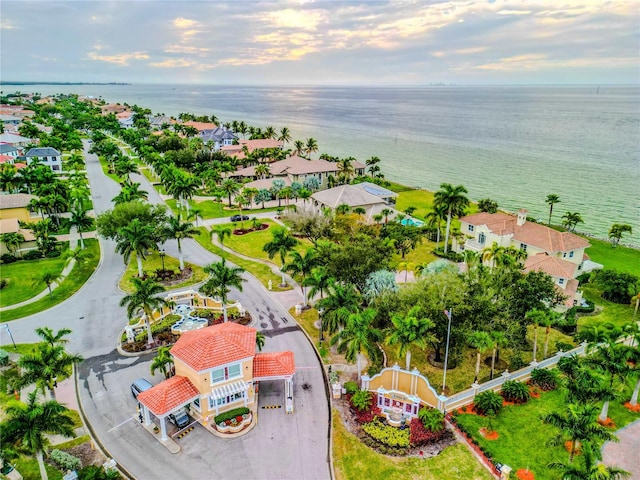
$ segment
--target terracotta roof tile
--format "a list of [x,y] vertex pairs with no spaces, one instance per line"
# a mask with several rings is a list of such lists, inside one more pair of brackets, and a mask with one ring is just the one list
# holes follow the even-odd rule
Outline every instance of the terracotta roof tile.
[[163,415],[199,397],[200,393],[187,377],[175,376],[143,392],[138,395],[137,400],[150,409],[153,414],[158,415]]
[[179,339],[170,351],[172,355],[181,360],[191,368],[198,372],[253,356],[256,348],[256,329],[229,322],[193,331],[183,333]]
[[578,265],[574,263],[545,254],[539,254],[528,257],[525,262],[524,269],[527,273],[534,270],[542,271],[554,277],[563,278],[574,278]]
[[294,355],[292,351],[285,351],[283,352],[278,352],[260,353],[256,354],[253,364],[253,377],[258,379],[268,377],[272,377],[289,376],[295,373]]
[[195,128],[199,131],[210,130],[217,128],[217,125],[213,123],[207,122],[188,121],[183,123],[184,126],[190,126]]

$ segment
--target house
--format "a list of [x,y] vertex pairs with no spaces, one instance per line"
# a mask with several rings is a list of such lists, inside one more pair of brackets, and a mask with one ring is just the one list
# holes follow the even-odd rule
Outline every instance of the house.
[[31,148],[25,155],[28,165],[35,161],[39,161],[48,166],[55,172],[59,172],[62,171],[62,156],[59,151],[51,147],[40,147],[38,148]]
[[207,130],[213,130],[215,129],[219,126],[215,124],[210,122],[187,121],[182,124],[183,126],[188,127],[192,127],[194,128],[200,133]]
[[583,263],[588,258],[584,250],[590,246],[589,241],[570,232],[561,232],[540,224],[527,220],[527,210],[520,210],[516,216],[502,212],[492,213],[482,212],[460,218],[460,232],[468,237],[463,241],[454,240],[454,250],[460,252],[467,250],[481,252],[495,243],[503,247],[512,247],[526,252],[525,271],[540,270],[555,278],[557,285],[568,298],[567,302],[571,305],[581,297],[577,292],[577,282],[569,282],[582,273]]
[[152,414],[160,421],[163,441],[167,438],[166,419],[171,413],[187,407],[191,416],[208,428],[218,429],[213,418],[219,414],[240,407],[248,407],[253,413],[251,421],[255,422],[257,406],[258,382],[270,380],[283,380],[285,384],[285,404],[287,413],[293,413],[293,377],[295,373],[294,355],[292,351],[263,353],[256,353],[256,329],[230,322],[195,330],[184,332],[170,351],[174,361],[175,376],[138,395],[146,425],[150,424]]
[[19,149],[29,144],[34,143],[33,140],[14,133],[5,132],[5,133],[0,134],[0,143],[5,143],[13,146]]
[[[20,228],[18,218],[6,218],[4,219],[0,219],[0,235],[7,233],[18,233],[23,235],[25,242],[19,245],[16,250],[19,254],[24,251],[36,249],[37,247],[36,239],[31,230]],[[11,252],[6,246],[5,243],[0,240],[0,255]]]
[[[269,164],[270,172],[270,177],[274,179],[287,177],[290,182],[296,182],[303,184],[306,179],[312,177],[316,178],[319,182],[321,190],[327,186],[329,176],[337,177],[339,173],[338,163],[321,160],[310,160],[297,156],[292,156],[283,160],[277,161]],[[255,172],[256,166],[250,166],[231,173],[231,176],[257,179],[258,175]],[[358,162],[354,162],[353,165],[357,175],[363,175],[365,166]]]
[[111,113],[116,114],[130,110],[129,109],[129,107],[125,105],[117,104],[107,104],[100,107],[102,115],[106,115],[111,114]]
[[[377,195],[368,191],[359,184],[353,185],[347,184],[329,189],[316,192],[311,197],[313,206],[316,210],[321,211],[325,208],[330,208],[334,210],[341,205],[348,205],[352,209],[360,207],[365,209],[364,216],[367,222],[373,222],[376,215],[383,215],[382,210],[389,210],[392,212],[387,215],[387,219],[395,217],[398,213],[389,202],[390,198],[396,198],[394,193],[380,187]],[[388,196],[387,192],[393,195]]]
[[16,194],[12,194],[0,195],[0,220],[9,219],[13,218],[23,222],[28,222],[33,221],[33,219],[28,206],[32,199],[36,199],[36,196],[23,193],[18,193]]
[[163,115],[156,116],[149,116],[149,122],[152,130],[162,130],[166,127],[174,124],[177,122],[173,118]]
[[216,151],[220,150],[224,146],[231,146],[238,137],[230,130],[224,127],[217,127],[213,129],[202,130],[199,134],[205,145],[211,143]]
[[21,123],[22,119],[14,115],[0,114],[0,120],[5,127],[5,128],[11,126],[16,126]]
[[7,143],[0,143],[0,155],[3,155],[11,157],[15,159],[16,158],[20,155],[20,150],[16,147]]
[[129,111],[125,111],[116,114],[116,118],[121,128],[123,128],[128,129],[133,127],[134,120],[133,117],[134,113]]

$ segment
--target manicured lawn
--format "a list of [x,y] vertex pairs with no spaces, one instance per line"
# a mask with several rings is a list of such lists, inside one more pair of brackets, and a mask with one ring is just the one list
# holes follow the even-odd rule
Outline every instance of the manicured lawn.
[[12,305],[26,300],[33,297],[47,288],[46,283],[34,280],[45,271],[52,271],[59,274],[63,269],[66,262],[61,256],[56,258],[48,258],[36,260],[20,260],[10,264],[3,264],[1,268],[1,277],[9,281],[8,285],[0,291],[0,306]]
[[345,429],[338,411],[333,410],[333,456],[337,480],[383,479],[388,480],[426,479],[451,480],[488,480],[492,478],[488,471],[481,465],[464,445],[460,444],[447,448],[436,457],[426,459],[414,457],[406,458],[386,456],[378,453],[361,443],[359,439]]
[[[505,407],[501,413],[492,420],[494,429],[499,433],[499,439],[492,441],[488,441],[478,433],[478,429],[488,425],[489,419],[475,415],[461,414],[456,418],[483,448],[490,453],[495,461],[511,466],[516,471],[521,468],[528,468],[534,472],[536,480],[553,480],[557,478],[557,474],[546,467],[551,461],[568,461],[568,453],[563,446],[552,447],[547,445],[548,440],[558,434],[558,429],[542,423],[540,419],[544,414],[556,411],[563,412],[566,408],[565,394],[560,390],[540,394],[540,398],[531,400],[525,405]],[[640,413],[633,414],[623,407],[620,402],[612,402],[609,412],[618,429],[640,418]],[[631,396],[631,386],[626,393],[626,400]]]
[[211,238],[209,232],[203,227],[199,227],[200,233],[195,239],[206,249],[217,255],[221,256],[225,258],[236,265],[241,267],[258,279],[266,288],[271,280],[273,291],[291,290],[291,287],[281,288],[277,285],[282,281],[280,275],[274,274],[269,266],[257,262],[249,261],[235,255],[226,248],[223,253],[221,248],[211,242]]
[[[225,201],[219,203],[212,199],[199,201],[190,200],[189,203],[191,208],[197,207],[201,211],[200,218],[207,219],[229,217],[240,213],[240,209],[234,208],[228,209],[228,203]],[[253,210],[246,208],[242,209],[242,214],[251,217],[258,213],[277,211],[277,207],[267,208],[263,209],[254,204]],[[177,213],[176,199],[169,199],[166,202],[173,212]]]
[[2,312],[2,321],[8,321],[37,313],[52,307],[62,302],[78,291],[96,269],[100,258],[100,250],[98,241],[95,239],[85,239],[85,245],[90,254],[88,258],[82,262],[76,264],[73,269],[60,286],[53,290],[53,299],[50,299],[49,295],[35,302],[22,307]]
[[427,264],[440,258],[436,256],[431,252],[435,249],[435,242],[431,242],[423,237],[422,242],[412,251],[406,254],[404,259],[398,254],[393,255],[393,265],[397,270],[399,263],[406,262],[412,263],[414,267],[423,264]]
[[591,238],[586,239],[592,244],[586,251],[587,255],[595,262],[603,264],[605,268],[629,273],[640,277],[640,250],[620,246],[613,248],[609,242],[604,241]]
[[[125,272],[119,283],[119,287],[125,292],[132,293],[134,290],[131,280],[133,277],[138,275],[137,260],[132,256]],[[191,278],[181,283],[170,286],[168,289],[174,289],[199,283],[205,280],[207,276],[202,267],[185,262],[185,266],[191,267],[193,274]],[[162,268],[162,260],[157,252],[151,252],[143,262],[143,271],[149,273]],[[165,269],[175,271],[179,271],[179,259],[165,255],[164,262]]]
[[113,173],[109,173],[109,169],[110,165],[109,162],[104,159],[104,157],[100,156],[99,159],[103,173],[108,177],[115,181],[116,183],[120,184],[122,181],[119,176]]
[[[15,462],[11,462],[22,476],[26,480],[33,480],[40,479],[39,467],[37,461],[34,457],[20,456]],[[45,466],[49,480],[61,480],[63,477],[63,473],[45,462]]]
[[434,193],[426,190],[411,190],[400,192],[396,201],[396,209],[401,212],[404,212],[409,206],[417,207],[412,216],[417,218],[424,219],[429,211],[431,211],[431,207],[433,202]]
[[618,304],[602,299],[599,292],[595,287],[585,284],[581,288],[585,297],[590,301],[595,302],[597,308],[602,307],[604,309],[595,315],[589,315],[581,316],[578,320],[579,327],[597,324],[601,324],[609,322],[619,326],[633,321],[633,315],[634,307],[629,304]]

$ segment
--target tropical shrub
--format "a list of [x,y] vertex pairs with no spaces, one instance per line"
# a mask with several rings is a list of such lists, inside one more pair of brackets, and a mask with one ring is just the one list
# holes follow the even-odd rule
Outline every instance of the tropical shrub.
[[502,387],[502,395],[505,400],[516,403],[525,403],[529,400],[530,396],[529,388],[526,384],[512,380],[505,382]]
[[346,391],[346,393],[352,395],[356,393],[359,389],[358,384],[353,381],[349,381],[344,384],[344,387]]
[[383,445],[391,447],[409,447],[410,443],[409,439],[410,434],[408,429],[402,429],[382,424],[382,423],[377,420],[361,425],[364,431],[375,440]]
[[242,417],[242,415],[248,414],[251,411],[245,407],[241,407],[239,408],[233,409],[226,412],[221,413],[214,418],[214,423],[216,424],[223,423],[239,416]]
[[46,258],[56,258],[61,256],[61,251],[57,250],[51,250],[46,253]]
[[432,408],[421,408],[418,413],[418,417],[426,429],[432,432],[437,433],[444,429],[444,416],[442,412],[436,409]]
[[489,415],[497,415],[500,411],[502,409],[503,399],[500,395],[490,390],[481,393],[476,396],[474,402],[475,407],[476,411],[482,414]]
[[4,350],[0,349],[0,366],[4,366],[8,365],[9,361],[9,353]]
[[523,359],[520,353],[517,353],[512,357],[510,362],[509,369],[511,371],[516,371],[526,366],[527,365],[525,361]]
[[25,260],[32,260],[39,259],[43,256],[41,252],[37,250],[31,250],[23,254],[22,258]]
[[559,341],[557,341],[555,345],[556,345],[556,350],[565,352],[570,350],[574,348],[574,345],[565,342]]
[[14,255],[7,253],[0,255],[0,262],[1,260],[3,264],[9,264],[14,262],[17,261],[17,257],[14,256]]
[[80,459],[62,450],[55,449],[49,452],[49,458],[64,470],[76,470],[80,469],[81,465]]
[[[182,318],[182,316],[175,314],[169,314],[159,321],[151,325],[152,335],[156,335],[160,333],[165,331],[169,331],[172,325]],[[137,342],[146,340],[147,336],[146,328],[135,336],[135,341]]]
[[358,390],[351,398],[351,403],[354,408],[359,411],[364,411],[370,409],[372,402],[372,393],[366,390]]
[[602,291],[602,298],[617,303],[624,304],[628,303],[630,297],[637,293],[639,277],[623,272],[619,272],[612,270],[605,269],[603,270],[595,270],[592,274],[590,282]]
[[538,369],[534,369],[531,373],[530,383],[537,386],[543,390],[546,391],[554,390],[558,384],[558,374],[556,370]]
[[420,446],[437,441],[445,435],[444,424],[442,429],[438,431],[433,431],[425,427],[420,419],[415,418],[411,420],[409,429],[410,433],[410,444],[415,447]]

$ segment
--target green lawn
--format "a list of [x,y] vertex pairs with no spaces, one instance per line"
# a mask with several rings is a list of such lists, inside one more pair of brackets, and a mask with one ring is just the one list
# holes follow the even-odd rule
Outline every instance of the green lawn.
[[227,249],[223,253],[220,247],[212,243],[209,232],[203,227],[199,227],[200,233],[196,239],[204,248],[214,253],[227,259],[236,265],[241,267],[258,279],[266,288],[271,280],[273,291],[291,290],[291,287],[281,288],[277,285],[282,281],[280,275],[274,274],[269,266],[257,262],[249,261],[235,255]]
[[403,262],[413,263],[414,267],[422,264],[429,263],[438,259],[439,257],[435,256],[432,252],[435,248],[435,242],[432,242],[423,237],[422,242],[412,251],[406,254],[404,260],[400,254],[394,254],[392,261],[392,266],[397,269],[399,268],[399,264]]
[[108,177],[115,181],[115,182],[119,184],[123,181],[122,180],[119,176],[113,173],[109,173],[109,169],[110,165],[109,162],[104,159],[104,157],[100,156],[99,159],[103,173]]
[[[25,480],[32,480],[41,479],[37,460],[33,457],[22,456],[12,463]],[[49,480],[62,480],[63,476],[63,473],[51,465],[45,463],[45,466]]]
[[488,480],[493,478],[464,445],[460,444],[447,448],[437,456],[426,459],[414,457],[405,458],[382,455],[367,447],[344,427],[339,412],[333,409],[333,452],[335,471],[337,480],[383,479],[388,480],[428,479],[439,480]]
[[[240,210],[236,208],[229,209],[227,202],[224,201],[220,203],[212,200],[207,200],[197,201],[189,200],[190,208],[198,208],[201,212],[200,217],[204,219],[208,219],[228,217],[238,214],[240,214]],[[277,211],[278,207],[265,208],[264,210],[255,204],[253,210],[246,208],[242,209],[242,214],[251,217],[258,213]],[[169,199],[166,202],[173,212],[177,214],[178,212],[176,199]]]
[[0,305],[2,307],[19,303],[33,297],[47,288],[46,283],[34,280],[45,271],[52,271],[59,274],[63,269],[66,262],[61,256],[56,258],[48,258],[36,260],[22,260],[9,264],[3,264],[1,268],[1,277],[9,281],[8,285],[0,291]]
[[589,315],[581,316],[578,320],[579,327],[601,324],[609,322],[619,326],[629,323],[633,321],[633,315],[634,307],[629,304],[619,304],[611,302],[601,298],[600,293],[597,289],[589,284],[584,284],[580,288],[583,292],[585,298],[595,303],[597,308],[604,307],[601,311],[594,315]]
[[[137,262],[136,258],[132,256],[126,270],[123,275],[119,283],[119,287],[124,291],[128,293],[133,293],[134,289],[131,279],[138,275]],[[186,262],[185,266],[189,267],[193,270],[193,274],[191,278],[181,283],[172,286],[167,288],[173,289],[200,283],[206,279],[207,275],[202,267]],[[143,262],[143,272],[151,273],[158,269],[162,269],[162,260],[157,252],[151,252]],[[164,262],[165,269],[179,271],[179,260],[171,256],[165,255]]]
[[35,302],[22,307],[2,312],[2,321],[8,321],[34,314],[50,308],[60,303],[68,298],[80,289],[96,269],[100,258],[100,250],[98,241],[95,239],[85,239],[85,245],[90,255],[87,259],[82,262],[77,262],[73,269],[60,286],[53,290],[53,299],[50,299],[49,295]]
[[[563,411],[566,407],[564,392],[558,390],[541,394],[540,398],[530,400],[527,404],[523,405],[505,407],[501,413],[492,420],[494,429],[499,433],[499,439],[489,442],[478,433],[478,429],[488,425],[489,418],[475,415],[461,414],[456,418],[483,448],[490,453],[495,461],[511,466],[516,471],[521,468],[528,468],[534,472],[536,480],[556,480],[558,475],[546,467],[551,461],[568,461],[568,453],[563,446],[552,447],[547,445],[548,440],[559,433],[556,428],[542,423],[540,417],[553,411]],[[640,418],[640,414],[634,414],[625,409],[620,402],[613,402],[608,412],[618,428]],[[627,390],[628,400],[632,389]]]
[[609,242],[604,241],[591,238],[586,239],[592,244],[586,251],[587,255],[595,262],[603,264],[605,268],[629,273],[640,277],[640,250],[621,246],[613,248]]

